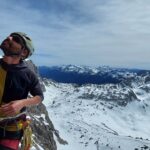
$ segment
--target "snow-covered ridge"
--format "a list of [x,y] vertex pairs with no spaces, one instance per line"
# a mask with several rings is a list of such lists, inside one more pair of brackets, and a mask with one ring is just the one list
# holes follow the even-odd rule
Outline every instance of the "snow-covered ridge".
[[82,73],[89,73],[96,74],[100,72],[104,72],[104,73],[108,72],[112,71],[110,72],[116,71],[120,72],[124,72],[128,70],[128,71],[139,70],[137,69],[133,69],[119,68],[112,67],[106,66],[93,67],[89,66],[79,65],[80,66],[74,65],[64,65],[60,66],[54,66],[60,68],[65,71],[70,72],[72,71]]
[[46,89],[44,102],[48,109],[49,115],[52,120],[54,124],[61,134],[68,142],[69,144],[65,146],[57,144],[59,150],[137,150],[150,149],[150,125],[149,127],[150,119],[150,90],[149,75],[145,76],[137,76],[125,83],[115,84],[95,85],[97,84],[88,84],[80,86],[75,84],[68,84],[58,83],[45,79],[44,80],[45,85]]

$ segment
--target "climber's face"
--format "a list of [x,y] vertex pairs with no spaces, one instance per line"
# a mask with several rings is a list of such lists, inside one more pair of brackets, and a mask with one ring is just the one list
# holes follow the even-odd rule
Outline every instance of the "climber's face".
[[5,55],[11,55],[12,54],[17,55],[21,53],[21,51],[23,48],[24,47],[23,42],[18,36],[8,36],[2,43],[0,47],[3,51]]

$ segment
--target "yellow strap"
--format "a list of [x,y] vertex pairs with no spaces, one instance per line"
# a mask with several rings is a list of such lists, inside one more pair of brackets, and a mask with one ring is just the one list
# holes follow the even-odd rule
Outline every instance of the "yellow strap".
[[7,73],[0,65],[0,105],[2,102],[2,98],[4,90],[5,85],[5,81]]
[[0,126],[0,128],[2,128],[6,130],[7,131],[17,131],[23,129],[23,125],[22,121],[19,121],[10,125],[6,125],[6,127],[2,126]]

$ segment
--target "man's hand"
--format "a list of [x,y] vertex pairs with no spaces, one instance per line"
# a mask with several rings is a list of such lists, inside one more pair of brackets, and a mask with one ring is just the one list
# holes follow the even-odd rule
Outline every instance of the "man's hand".
[[9,103],[1,105],[0,108],[0,116],[13,116],[19,113],[22,108],[25,107],[26,107],[39,104],[41,101],[42,100],[40,96],[35,96],[27,99],[23,99],[9,102]]
[[23,105],[23,101],[21,100],[15,100],[17,101],[13,101],[3,105],[0,107],[0,114],[3,116],[13,116],[20,112],[20,111],[24,106]]

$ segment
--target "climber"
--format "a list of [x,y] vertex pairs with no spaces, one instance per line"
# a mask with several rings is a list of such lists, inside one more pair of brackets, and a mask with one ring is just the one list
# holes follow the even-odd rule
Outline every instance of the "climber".
[[[37,76],[26,64],[25,59],[32,55],[34,51],[34,49],[32,41],[25,33],[19,32],[13,32],[15,33],[11,33],[1,44],[0,47],[4,54],[4,55],[0,60],[0,150],[18,150],[19,144],[23,136],[24,132],[25,129],[28,124],[28,122],[26,118],[26,107],[39,104],[43,99],[43,93]],[[29,150],[29,144],[28,146],[23,149],[28,150]],[[30,92],[31,96],[29,98],[29,94]]]

